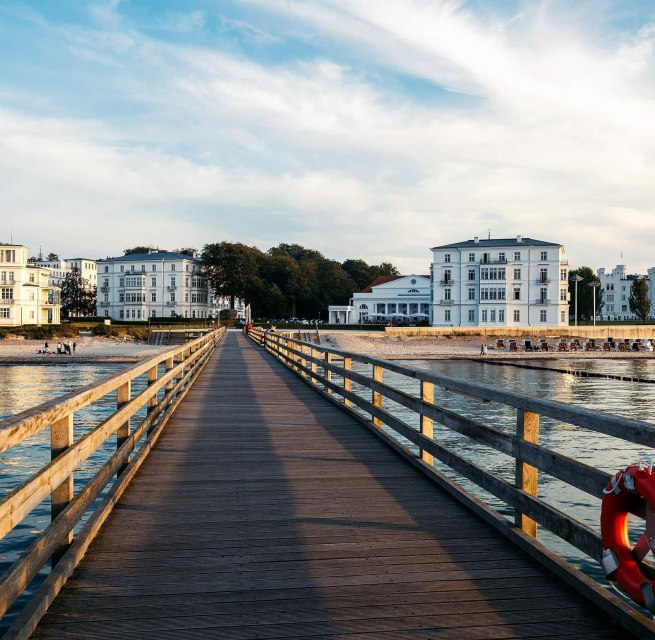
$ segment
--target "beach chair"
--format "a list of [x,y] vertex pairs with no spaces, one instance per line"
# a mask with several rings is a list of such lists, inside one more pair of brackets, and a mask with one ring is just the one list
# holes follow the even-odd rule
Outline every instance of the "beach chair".
[[542,340],[540,343],[540,350],[543,351],[549,351],[549,344],[546,340]]
[[498,339],[496,343],[496,349],[503,349],[505,348],[505,344],[503,339]]
[[568,350],[566,341],[560,341],[558,344],[558,351],[566,351]]
[[603,346],[603,351],[611,351],[611,344],[608,342],[604,342],[602,346]]
[[510,340],[508,343],[508,347],[509,351],[517,351],[517,344],[515,340]]
[[529,351],[531,351],[530,352],[534,350],[534,348],[532,344],[532,341],[528,339],[524,340],[524,349],[526,352]]

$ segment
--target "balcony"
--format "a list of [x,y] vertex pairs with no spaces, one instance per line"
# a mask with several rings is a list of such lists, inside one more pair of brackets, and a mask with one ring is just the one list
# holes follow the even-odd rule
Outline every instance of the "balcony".
[[177,303],[174,301],[167,301],[166,304],[166,306],[177,306],[175,305],[179,303]]
[[451,299],[441,299],[441,305],[449,306],[454,304],[454,301]]
[[109,307],[111,303],[103,301],[102,302],[98,302],[97,305],[99,307]]
[[450,278],[446,279],[443,279],[439,281],[440,285],[443,286],[450,286],[454,285],[454,280],[453,280]]
[[14,305],[15,301],[12,297],[12,299],[1,299],[0,302],[0,306]]
[[550,305],[549,304],[553,303],[553,301],[549,299],[545,298],[540,298],[535,301],[536,306],[537,305],[544,306]]
[[551,279],[546,277],[546,278],[539,277],[536,281],[537,284],[547,285],[551,283]]
[[171,285],[167,287],[168,292],[169,291],[176,291],[178,287],[175,285]]
[[480,260],[480,264],[486,265],[499,264],[507,264],[507,261],[508,262],[506,258],[498,259],[496,259],[484,258]]

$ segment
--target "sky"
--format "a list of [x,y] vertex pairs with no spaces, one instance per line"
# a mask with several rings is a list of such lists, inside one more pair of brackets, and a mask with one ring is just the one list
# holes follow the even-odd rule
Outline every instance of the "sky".
[[172,249],[228,240],[266,249],[284,242],[314,248],[333,259],[361,258],[373,264],[391,260],[403,273],[427,272],[433,246],[479,237],[512,238],[519,235],[564,244],[571,267],[628,265],[630,271],[643,272],[655,262],[655,1],[643,0],[209,0],[0,0],[0,241],[20,243],[65,257],[105,258],[139,244]]

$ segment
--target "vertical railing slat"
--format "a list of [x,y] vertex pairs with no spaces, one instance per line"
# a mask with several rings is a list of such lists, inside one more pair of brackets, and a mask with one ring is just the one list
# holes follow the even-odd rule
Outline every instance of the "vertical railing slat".
[[[517,412],[517,437],[533,444],[539,444],[539,414],[519,409]],[[517,455],[516,462],[516,474],[515,483],[517,488],[535,497],[538,495],[538,472],[537,468],[523,462]],[[515,525],[532,538],[537,538],[537,523],[516,509],[515,516]]]
[[[422,380],[420,384],[421,400],[431,404],[434,402],[434,384],[426,381]],[[420,415],[420,433],[431,439],[433,438],[433,420],[422,414]],[[433,456],[421,448],[421,458],[426,464],[433,465]]]
[[[72,412],[51,425],[51,460],[53,460],[71,446],[74,440],[73,419]],[[74,474],[71,474],[51,492],[51,520],[55,519],[60,512],[70,503],[74,495]],[[74,538],[72,529],[61,540],[60,544],[51,557],[53,567],[63,555]]]

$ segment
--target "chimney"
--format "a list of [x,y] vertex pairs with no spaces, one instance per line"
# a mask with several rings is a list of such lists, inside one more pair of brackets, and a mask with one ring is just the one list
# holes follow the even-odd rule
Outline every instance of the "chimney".
[[521,243],[522,241],[522,235],[517,235],[517,239],[516,237],[517,243]]
[[474,238],[474,243],[477,244],[479,243],[479,238],[480,237],[476,236]]

